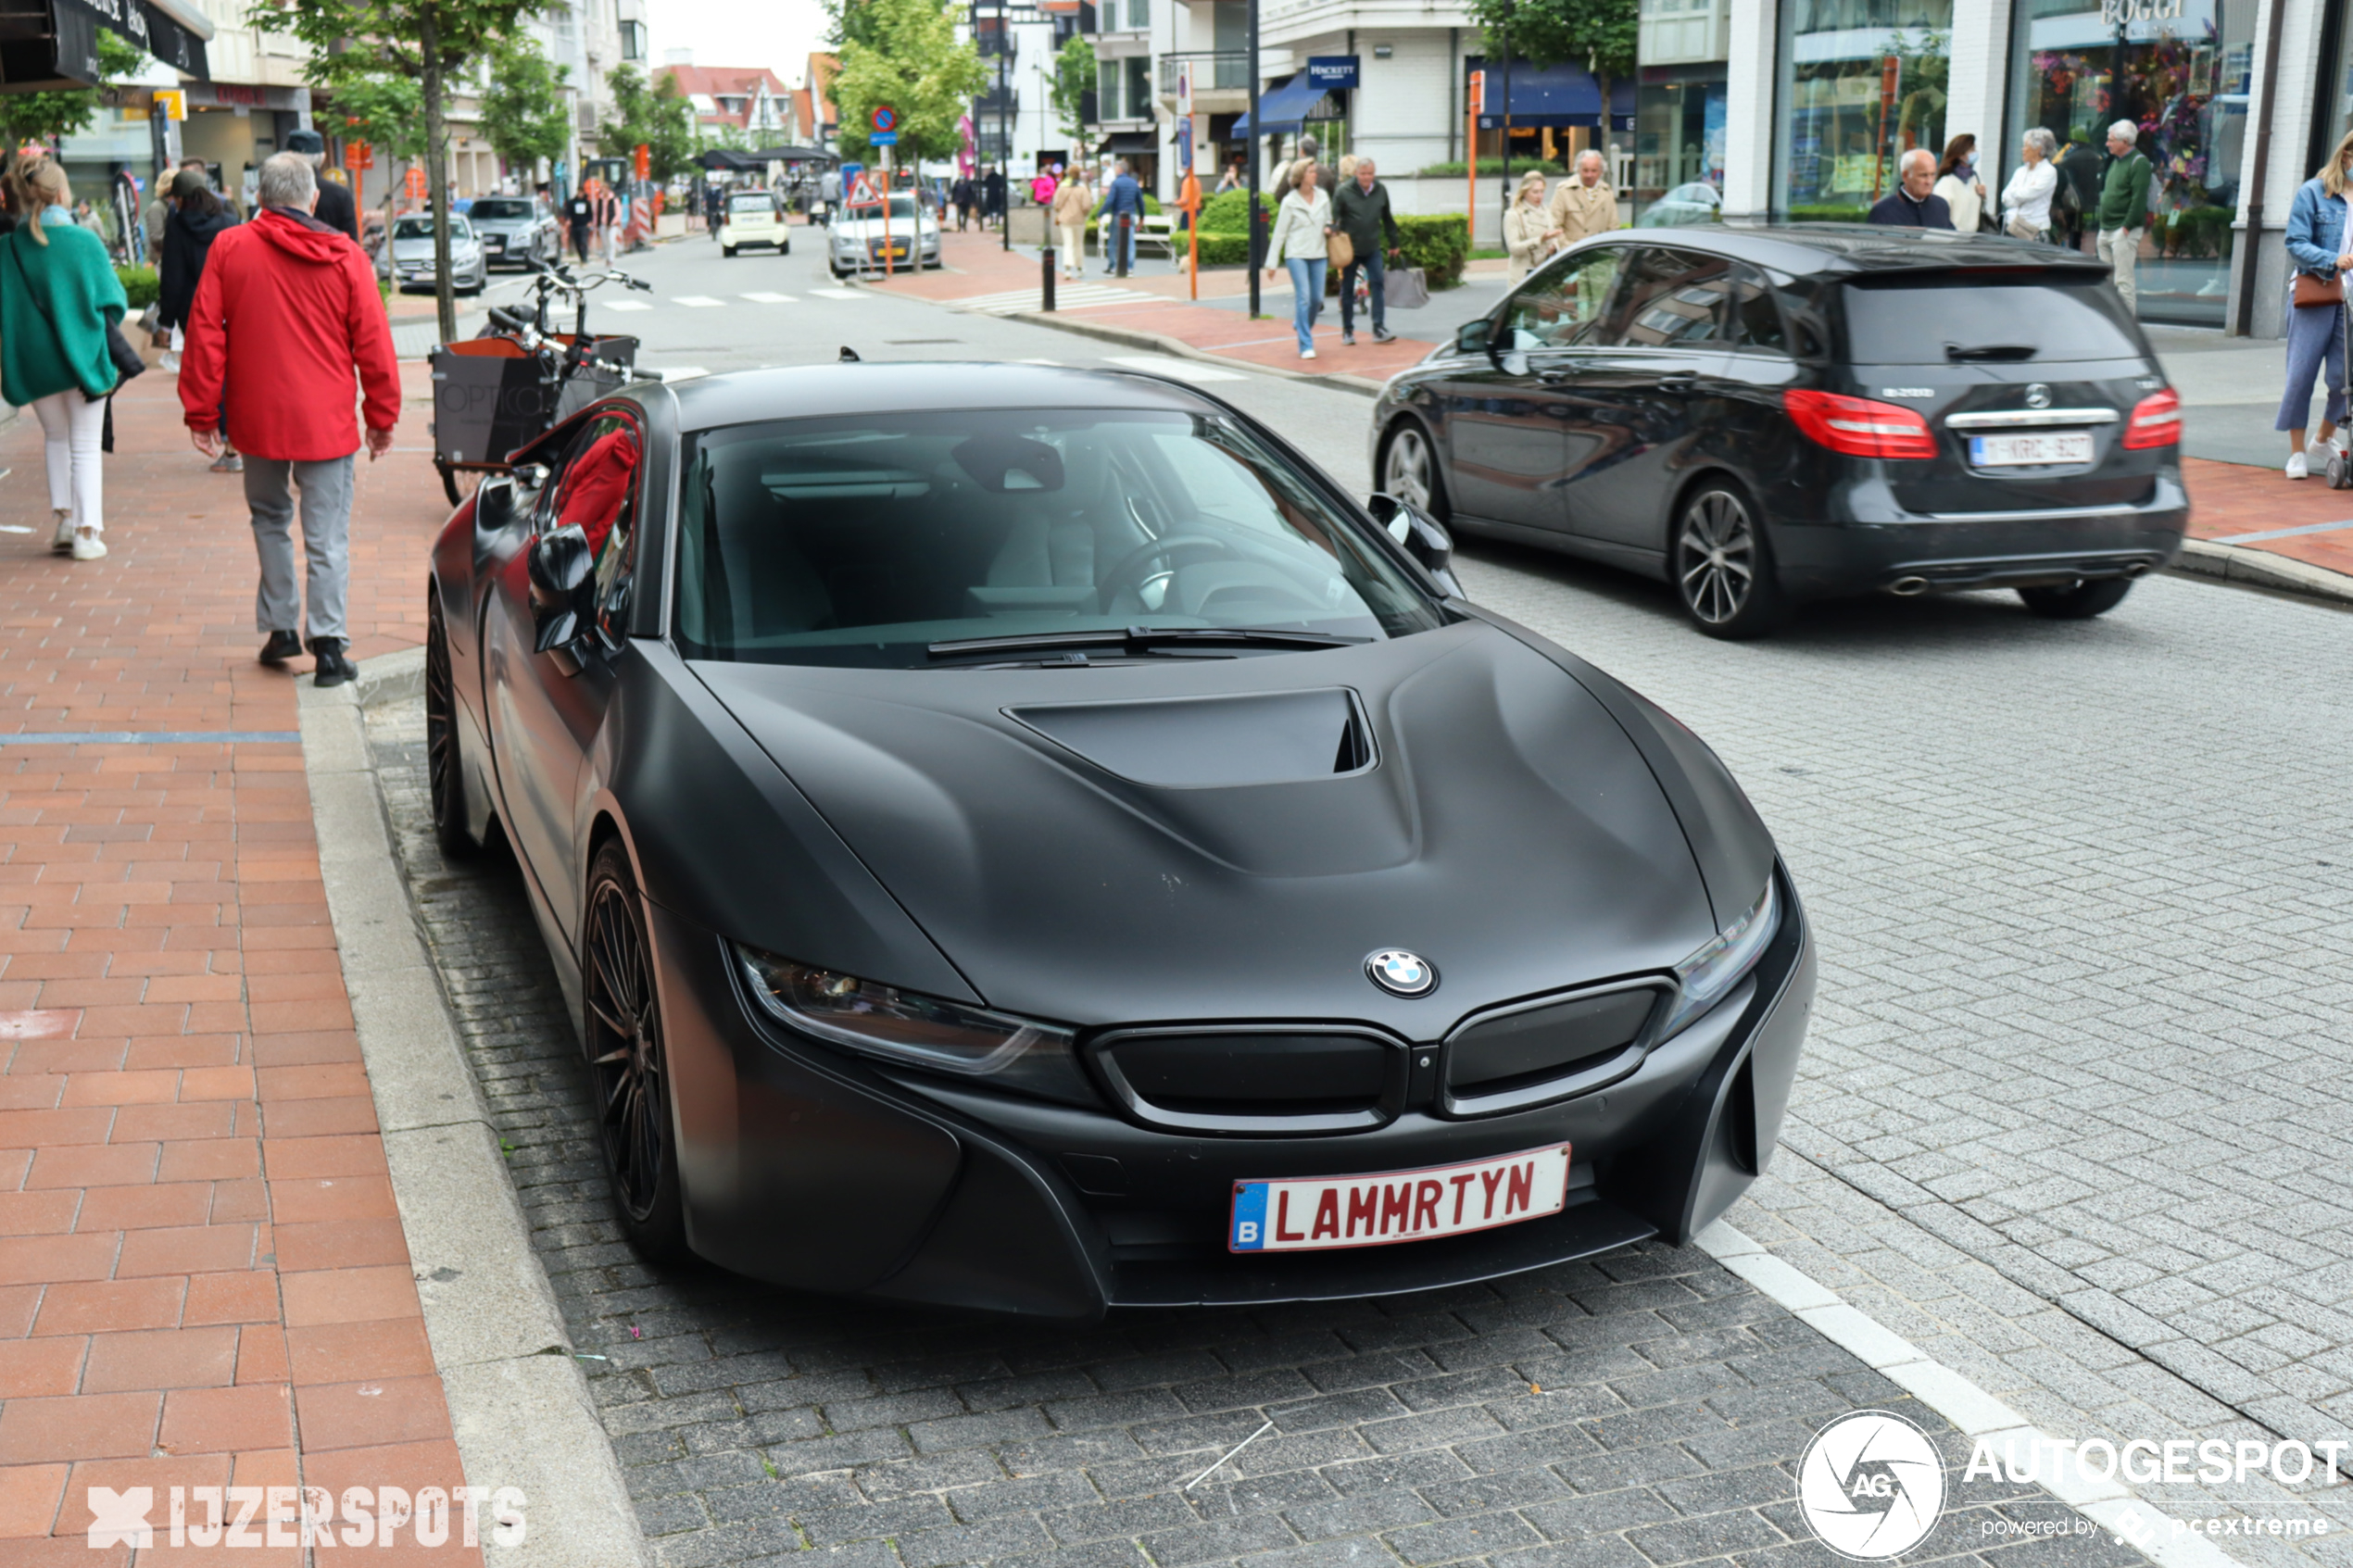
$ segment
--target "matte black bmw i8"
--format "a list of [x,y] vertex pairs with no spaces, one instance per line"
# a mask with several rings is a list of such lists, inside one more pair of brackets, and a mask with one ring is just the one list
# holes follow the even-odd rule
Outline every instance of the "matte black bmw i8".
[[504,831],[581,1023],[618,1205],[632,1241],[800,1287],[1086,1319],[1116,1305],[1273,1301],[1384,1293],[1491,1278],[1705,1225],[1756,1175],[1773,1147],[1812,998],[1815,959],[1798,900],[1764,827],[1715,755],[1668,715],[1573,655],[1464,599],[1439,524],[1386,496],[1365,508],[1260,425],[1202,392],[1150,377],[995,365],[839,365],[625,388],[522,451],[453,517],[432,559],[427,697],[435,827],[454,851]]

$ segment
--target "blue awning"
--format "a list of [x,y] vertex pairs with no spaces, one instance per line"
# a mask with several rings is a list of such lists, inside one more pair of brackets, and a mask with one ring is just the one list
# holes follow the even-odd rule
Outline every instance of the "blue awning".
[[[1567,61],[1541,68],[1516,59],[1510,69],[1510,120],[1515,127],[1600,128],[1600,84],[1583,66]],[[1502,88],[1502,67],[1474,56],[1466,62],[1470,70],[1487,69],[1488,111],[1481,114],[1478,124],[1482,131],[1499,129],[1504,121],[1494,102]],[[1630,129],[1636,110],[1636,82],[1630,77],[1613,81],[1610,97],[1611,129]]]
[[1239,116],[1230,134],[1237,139],[1253,134],[1299,133],[1305,120],[1338,117],[1315,112],[1327,96],[1326,91],[1311,83],[1303,70],[1284,83],[1261,91],[1258,103],[1264,130],[1253,127],[1248,111]]

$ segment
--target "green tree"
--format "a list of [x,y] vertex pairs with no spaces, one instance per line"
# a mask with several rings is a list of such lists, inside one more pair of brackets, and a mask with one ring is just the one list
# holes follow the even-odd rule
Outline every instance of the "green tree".
[[1638,0],[1470,0],[1469,17],[1484,30],[1488,50],[1544,66],[1567,61],[1585,67],[1596,80],[1604,107],[1604,130],[1613,82],[1632,75],[1637,67]]
[[837,48],[852,42],[870,44],[875,42],[874,23],[874,0],[823,0],[829,20],[827,41]]
[[605,156],[628,157],[640,144],[648,147],[650,179],[663,185],[692,170],[698,151],[697,130],[693,107],[679,89],[674,77],[666,75],[651,85],[637,69],[624,63],[607,74],[615,116],[598,128],[597,138]]
[[956,121],[969,110],[970,100],[988,85],[988,74],[973,44],[955,38],[956,11],[940,0],[859,0],[862,29],[870,30],[870,42],[846,38],[841,49],[841,69],[832,90],[839,119],[837,145],[846,157],[866,157],[871,112],[876,106],[889,105],[898,115],[897,161],[906,165],[950,157],[963,144]]
[[1097,74],[1097,59],[1092,46],[1083,35],[1072,35],[1056,55],[1050,95],[1062,130],[1075,143],[1084,139],[1087,130],[1084,114],[1086,95],[1094,91]]
[[[14,156],[14,150],[29,143],[49,144],[85,130],[101,107],[99,87],[19,94],[0,94],[0,136],[4,136],[6,158],[0,158],[0,168]],[[95,35],[103,86],[110,86],[137,72],[147,58],[142,51],[108,30],[99,29]]]
[[421,160],[425,157],[421,87],[412,78],[381,73],[353,77],[338,85],[323,115],[330,124],[340,118],[346,137],[367,144],[377,166],[384,170],[384,207],[387,222],[401,182],[395,173],[397,167]]
[[524,37],[499,46],[490,56],[490,87],[481,99],[480,121],[484,135],[500,159],[511,169],[518,170],[527,183],[535,179],[538,163],[561,159],[570,144],[570,121],[563,92],[569,69],[550,62],[535,43]]
[[419,84],[429,196],[434,229],[438,327],[445,341],[456,335],[456,310],[449,263],[450,238],[447,110],[450,81],[518,31],[522,18],[539,8],[539,0],[250,0],[243,25],[260,31],[291,33],[309,49],[306,76],[312,86],[333,91],[346,82],[387,77],[407,77]]

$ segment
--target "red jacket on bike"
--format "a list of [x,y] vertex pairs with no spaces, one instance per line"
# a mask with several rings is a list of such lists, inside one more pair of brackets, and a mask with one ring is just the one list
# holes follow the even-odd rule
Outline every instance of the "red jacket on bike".
[[345,457],[361,445],[353,406],[363,397],[367,428],[388,432],[396,424],[399,408],[398,373],[389,326],[368,257],[346,235],[305,214],[270,207],[215,239],[185,324],[186,342],[178,385],[187,427],[199,433],[221,425],[224,405],[228,440],[240,452],[265,458],[310,462]]

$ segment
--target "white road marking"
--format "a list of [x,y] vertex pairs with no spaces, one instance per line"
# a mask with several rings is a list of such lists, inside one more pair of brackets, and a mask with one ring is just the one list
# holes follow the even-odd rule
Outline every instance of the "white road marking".
[[644,301],[625,299],[614,299],[603,303],[598,308],[616,311],[642,311],[653,308],[651,304]]
[[740,297],[759,304],[780,304],[796,302],[796,296],[773,292],[756,291],[741,293]]
[[725,301],[707,295],[683,295],[673,297],[673,303],[686,307],[701,308],[724,307]]
[[1191,360],[1168,356],[1135,355],[1131,356],[1105,356],[1108,362],[1153,372],[1193,383],[1230,382],[1248,379],[1245,373],[1223,369]]
[[840,287],[819,287],[808,291],[812,296],[838,299],[855,299],[866,296],[860,291]]
[[[1100,284],[1063,282],[1057,287],[1057,308],[1082,308],[1095,306],[1135,303],[1170,304],[1164,296],[1141,291]],[[944,302],[955,307],[1000,316],[1041,309],[1041,290],[1030,287]]]

